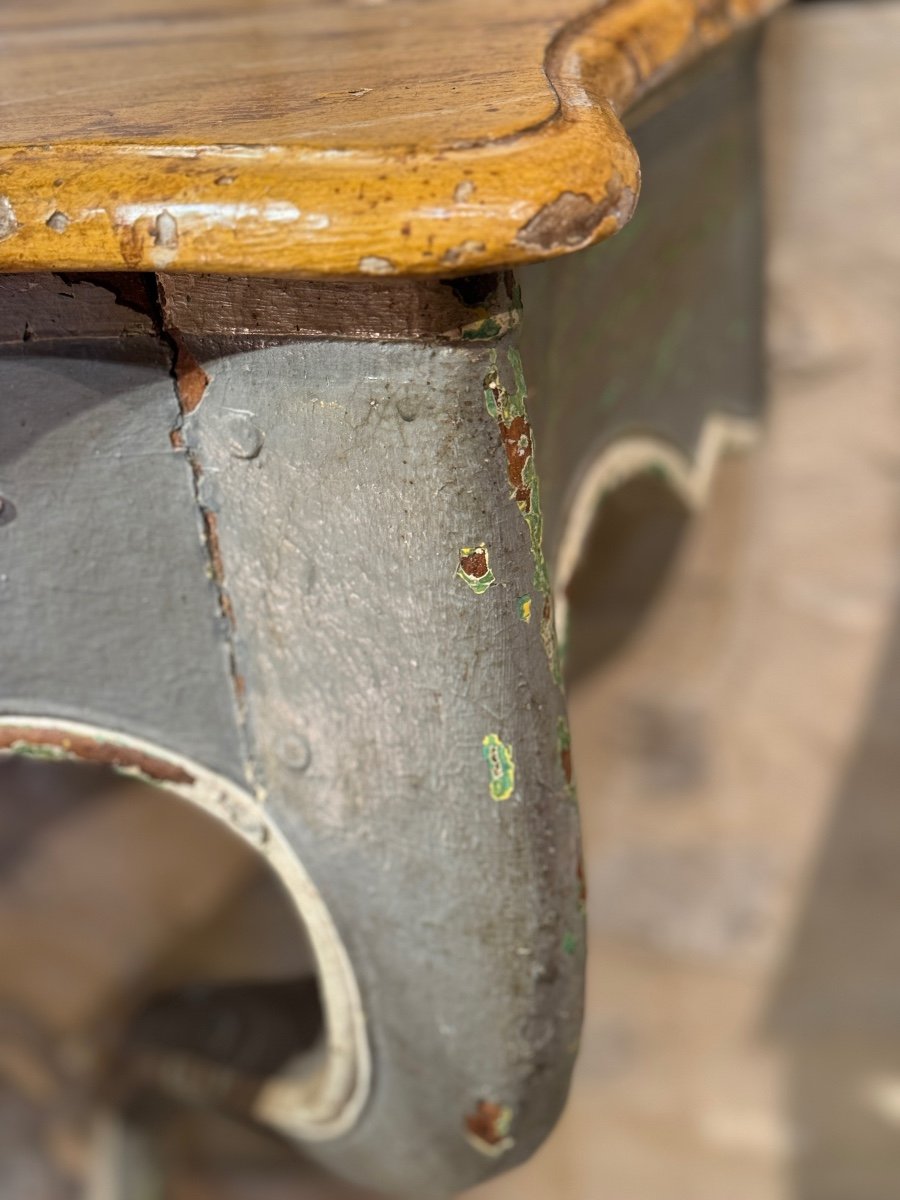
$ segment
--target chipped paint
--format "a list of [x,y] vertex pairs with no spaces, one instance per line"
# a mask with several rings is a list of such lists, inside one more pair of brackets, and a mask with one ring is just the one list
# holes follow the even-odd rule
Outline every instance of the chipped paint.
[[527,624],[531,622],[533,604],[531,596],[526,594],[517,598],[516,603],[519,617],[523,622]]
[[153,233],[153,242],[158,247],[169,250],[177,250],[178,242],[178,227],[176,218],[169,210],[163,210],[156,218]]
[[[225,572],[219,537],[216,514],[202,503],[198,488],[197,497],[203,524],[203,537],[209,557],[208,572],[217,589],[221,611],[230,629],[234,630],[235,622],[233,606],[225,584]],[[232,660],[232,676],[235,682],[238,701],[240,702],[241,690],[237,686],[237,669]],[[202,477],[202,471],[198,468],[197,483]]]
[[515,348],[508,351],[510,363],[514,371],[515,387],[513,391],[507,390],[500,381],[496,352],[492,354],[493,367],[486,377],[484,384],[486,410],[498,423],[507,460],[507,472],[512,495],[524,517],[530,533],[532,556],[535,564],[534,587],[543,594],[549,593],[549,583],[542,548],[542,516],[538,481],[534,464],[533,438],[525,407],[526,390],[521,359]]
[[461,338],[465,341],[495,341],[505,334],[517,328],[521,320],[521,305],[515,303],[515,297],[510,294],[510,307],[505,310],[491,309],[482,306],[476,310],[476,318],[464,324],[461,329]]
[[0,728],[0,753],[9,752],[37,758],[56,759],[72,758],[91,763],[110,766],[119,771],[135,775],[148,782],[190,785],[194,783],[193,776],[178,766],[134,748],[118,745],[95,736],[62,732],[45,727],[5,726]]
[[527,392],[521,358],[515,347],[507,351],[515,383],[513,390],[507,389],[500,380],[497,351],[491,353],[492,368],[484,379],[484,396],[487,413],[497,422],[507,462],[507,475],[510,488],[510,498],[515,501],[528,526],[534,570],[533,585],[543,598],[541,614],[541,635],[553,679],[561,687],[562,681],[553,617],[553,607],[548,571],[542,547],[543,527],[539,482],[534,461],[534,440],[526,409]]
[[489,551],[483,542],[474,547],[462,547],[459,552],[459,565],[456,573],[458,577],[462,578],[476,595],[481,595],[497,581],[489,565]]
[[548,592],[544,598],[541,617],[540,635],[553,679],[558,686],[563,687],[562,670],[554,618],[552,597]]
[[443,254],[442,261],[447,266],[457,266],[463,264],[467,259],[477,258],[487,250],[484,242],[468,239],[458,245],[450,248]]
[[568,722],[565,716],[560,715],[557,721],[557,744],[560,764],[565,778],[567,790],[574,795],[571,747],[571,736]]
[[363,274],[372,275],[370,274],[381,275],[396,273],[396,265],[389,259],[384,257],[372,255],[361,257],[358,264],[359,269]]
[[152,248],[149,254],[156,269],[163,270],[170,266],[177,256],[179,244],[179,233],[178,222],[174,214],[167,209],[158,214],[151,229]]
[[18,224],[13,206],[8,198],[4,196],[0,196],[0,241],[10,237],[18,231]]
[[563,937],[562,948],[565,954],[572,956],[576,954],[579,944],[579,940],[574,933],[567,931]]
[[493,1157],[503,1154],[515,1144],[510,1134],[514,1112],[508,1106],[485,1100],[480,1100],[473,1111],[465,1117],[466,1136],[471,1145],[481,1153]]
[[498,337],[504,332],[504,328],[495,317],[488,317],[476,324],[464,327],[462,333],[463,340],[492,340]]
[[616,174],[607,181],[605,198],[594,200],[588,193],[562,192],[552,201],[542,206],[517,232],[516,241],[523,246],[547,252],[576,249],[594,240],[598,230],[605,222],[609,222],[609,233],[621,229],[630,219],[637,203],[637,194],[635,189],[622,183],[621,177]]
[[175,350],[173,371],[180,408],[183,415],[191,414],[199,406],[209,383],[209,377],[187,345],[177,330],[171,329],[167,331]]
[[[184,424],[198,408],[210,383],[210,378],[190,348],[178,328],[166,324],[163,312],[156,304],[153,316],[159,336],[169,348],[171,356],[170,373],[173,379],[179,410],[179,422],[170,432],[170,441],[173,449],[185,452],[191,472],[195,497],[201,522],[202,540],[207,556],[207,572],[215,587],[221,613],[229,638],[229,665],[239,722],[246,728],[246,680],[238,668],[233,636],[235,625],[235,613],[225,581],[225,567],[219,538],[216,512],[204,487],[204,471],[194,449],[186,443]],[[245,769],[249,778],[254,778],[255,770],[252,761],[245,756]]]
[[75,759],[107,765],[174,793],[229,827],[236,835],[253,844],[279,880],[309,938],[315,959],[329,1035],[322,1063],[321,1085],[310,1088],[308,1080],[272,1077],[257,1084],[252,1102],[252,1120],[272,1127],[291,1138],[309,1140],[335,1138],[353,1129],[370,1096],[372,1067],[364,1009],[352,963],[325,902],[288,840],[252,794],[226,777],[154,743],[119,732],[70,721],[0,715],[0,756],[9,753],[56,759]]
[[[0,150],[9,203],[19,211],[20,232],[7,250],[0,220],[4,270],[54,271],[62,251],[92,270],[152,270],[161,248],[150,243],[147,226],[162,206],[179,222],[179,268],[194,272],[343,278],[368,273],[364,263],[372,257],[392,262],[397,275],[442,275],[442,253],[467,239],[485,244],[478,266],[542,260],[614,233],[629,216],[640,181],[638,156],[619,117],[655,84],[778,5],[779,0],[628,0],[579,13],[577,5],[544,22],[544,32],[523,40],[516,32],[519,17],[497,20],[498,53],[509,62],[510,78],[529,80],[516,107],[480,104],[483,113],[464,140],[457,139],[460,121],[470,121],[471,91],[419,112],[372,123],[385,128],[353,146],[345,136],[350,118],[341,108],[368,106],[364,88],[320,93],[328,98],[314,137],[263,139],[249,146],[235,135],[209,145],[184,144],[176,137],[152,146],[128,134],[114,83],[107,82],[102,108],[108,137],[98,130],[87,140],[45,137],[55,97],[52,83],[16,100],[13,123],[32,133]],[[466,38],[446,38],[446,26],[432,17],[415,30],[426,56],[450,56],[447,78],[469,75]],[[45,237],[46,197],[59,193],[80,233],[63,248]],[[161,110],[160,129],[179,130],[179,91],[175,88]],[[280,127],[279,89],[258,111],[260,129]],[[308,216],[284,201],[260,201],[261,197],[301,194],[318,210]],[[353,39],[334,36],[339,63],[354,62]],[[116,236],[131,211],[140,214],[136,238]],[[329,217],[335,236],[318,237],[312,218]],[[54,59],[31,47],[41,79]],[[151,41],[137,57],[152,72],[155,48]],[[389,17],[383,17],[382,38],[391,39]],[[102,51],[115,54],[115,41],[106,40]],[[225,120],[223,134],[238,127]]]
[[512,746],[503,742],[497,734],[492,733],[485,736],[482,743],[482,753],[490,772],[490,792],[493,799],[498,802],[506,800],[512,796],[515,784],[515,765]]
[[580,913],[584,914],[586,910],[588,893],[583,851],[579,846],[576,869],[577,893],[578,908]]

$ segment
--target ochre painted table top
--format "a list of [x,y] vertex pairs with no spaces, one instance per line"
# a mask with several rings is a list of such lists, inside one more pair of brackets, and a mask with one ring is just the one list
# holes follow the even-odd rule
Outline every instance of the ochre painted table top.
[[628,221],[639,189],[639,165],[619,118],[653,84],[775,6],[778,0],[621,0],[588,10],[580,0],[278,0],[0,0],[0,271],[129,269],[321,276],[443,275],[551,257],[605,238]]

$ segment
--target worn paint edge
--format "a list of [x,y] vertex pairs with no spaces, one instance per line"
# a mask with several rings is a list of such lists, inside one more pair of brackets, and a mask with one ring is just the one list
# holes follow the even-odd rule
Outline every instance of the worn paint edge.
[[515,1146],[515,1140],[511,1134],[514,1115],[513,1110],[507,1105],[481,1099],[465,1119],[465,1135],[467,1140],[474,1149],[486,1157],[499,1158]]
[[558,686],[562,686],[562,675],[553,616],[553,600],[549,572],[543,549],[543,516],[540,493],[540,481],[536,466],[534,438],[527,411],[527,388],[522,360],[518,350],[512,345],[506,352],[515,383],[511,390],[501,382],[498,350],[491,347],[490,357],[491,366],[484,379],[483,386],[485,407],[488,414],[497,424],[506,463],[510,498],[516,503],[528,528],[533,571],[532,588],[541,598],[540,633],[552,678]]
[[728,453],[745,451],[758,442],[760,427],[749,418],[715,412],[705,419],[694,453],[690,456],[670,441],[648,435],[620,437],[603,447],[583,472],[574,489],[554,563],[554,603],[558,644],[564,648],[567,642],[569,615],[567,590],[580,563],[604,497],[638,475],[653,470],[661,470],[674,493],[692,513],[700,510],[706,502],[720,460]]
[[497,733],[489,733],[482,739],[482,755],[488,767],[489,773],[489,790],[492,798],[499,803],[508,799],[514,794],[516,773],[514,753],[512,745],[504,742]]
[[496,578],[490,566],[490,557],[489,548],[482,542],[471,546],[461,547],[459,551],[459,564],[455,574],[465,582],[474,594],[481,595],[496,583]]
[[178,328],[168,322],[157,279],[150,312],[157,336],[169,359],[169,373],[178,410],[177,423],[168,431],[172,450],[183,455],[190,477],[190,484],[198,519],[198,531],[208,577],[214,589],[217,613],[224,636],[228,675],[241,744],[242,763],[245,775],[252,782],[258,797],[264,799],[264,788],[258,779],[252,751],[253,737],[247,702],[245,680],[239,669],[236,642],[236,617],[226,577],[226,568],[219,537],[217,512],[203,501],[204,467],[196,447],[189,436],[192,418],[202,404],[213,379],[193,352],[189,342]]
[[265,858],[290,896],[308,936],[316,961],[324,1011],[328,1052],[320,1072],[309,1078],[291,1078],[288,1070],[267,1080],[253,1101],[253,1117],[298,1141],[327,1141],[345,1135],[357,1124],[372,1088],[372,1064],[363,1005],[352,964],[323,897],[278,826],[253,795],[225,777],[163,747],[128,734],[80,722],[3,714],[0,718],[0,758],[16,754],[33,754],[75,761],[103,762],[122,772],[162,786],[221,821]]

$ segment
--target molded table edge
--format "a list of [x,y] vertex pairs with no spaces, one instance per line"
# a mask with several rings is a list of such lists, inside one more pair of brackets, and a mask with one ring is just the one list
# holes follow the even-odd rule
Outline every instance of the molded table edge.
[[781,0],[615,0],[565,25],[547,47],[544,71],[558,102],[551,118],[504,139],[453,146],[337,152],[323,147],[74,143],[0,147],[0,272],[125,270],[341,277],[446,276],[547,259],[600,241],[623,228],[634,211],[640,186],[640,165],[619,116],[683,65],[778,7]]

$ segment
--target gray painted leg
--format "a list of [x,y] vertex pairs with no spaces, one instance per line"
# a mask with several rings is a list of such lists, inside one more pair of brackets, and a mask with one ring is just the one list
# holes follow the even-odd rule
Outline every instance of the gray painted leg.
[[251,762],[267,810],[311,870],[344,937],[365,1001],[375,1073],[373,1096],[355,1130],[320,1153],[333,1165],[420,1195],[456,1189],[483,1176],[488,1155],[516,1157],[537,1143],[562,1103],[580,1021],[582,952],[576,813],[560,759],[565,729],[561,694],[554,676],[546,578],[540,553],[539,506],[514,349],[506,343],[484,346],[292,341],[255,347],[198,341],[190,346],[211,381],[182,431],[215,519],[227,605],[233,612],[234,664],[242,683]]
[[[568,748],[540,543],[541,517],[522,383],[512,339],[370,341],[165,332],[109,301],[105,309],[87,283],[73,285],[85,312],[96,301],[103,310],[90,332],[62,330],[12,343],[1,367],[0,492],[8,498],[0,534],[0,739],[8,748],[103,758],[163,783],[226,821],[268,857],[295,898],[317,956],[328,1030],[322,1052],[257,1088],[252,1108],[344,1174],[401,1194],[446,1196],[529,1154],[563,1105],[580,1025],[583,948],[576,809],[568,780]],[[179,343],[180,412],[162,346]],[[505,325],[491,317],[478,334],[491,337]]]

